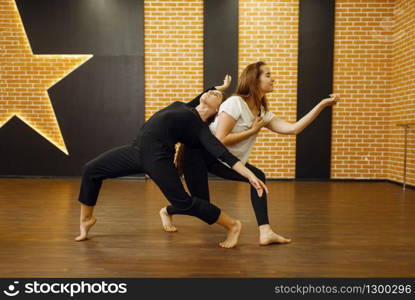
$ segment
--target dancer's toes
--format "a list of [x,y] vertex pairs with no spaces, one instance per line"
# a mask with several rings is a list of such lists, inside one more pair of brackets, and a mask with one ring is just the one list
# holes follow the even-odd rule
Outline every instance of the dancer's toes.
[[87,235],[85,234],[80,234],[79,236],[75,238],[75,241],[82,241],[87,239]]
[[82,221],[80,225],[80,235],[74,239],[76,240],[74,241],[82,241],[87,239],[87,237],[88,233],[91,228],[96,222],[97,221],[96,217],[92,216],[89,220],[86,221]]
[[233,226],[229,229],[228,230],[227,237],[225,241],[219,243],[219,247],[220,246],[224,248],[231,248],[235,247],[238,241],[242,226],[240,221],[238,219]]
[[177,229],[172,223],[172,216],[168,214],[167,209],[168,208],[164,207],[160,210],[160,215],[163,228],[166,232],[176,232],[177,230]]
[[287,244],[292,242],[292,239],[286,238],[282,237],[284,236],[279,235],[272,231],[265,233],[260,235],[260,244],[261,246],[265,246],[271,244]]
[[177,230],[178,229],[174,226],[166,225],[163,227],[166,232],[176,232]]

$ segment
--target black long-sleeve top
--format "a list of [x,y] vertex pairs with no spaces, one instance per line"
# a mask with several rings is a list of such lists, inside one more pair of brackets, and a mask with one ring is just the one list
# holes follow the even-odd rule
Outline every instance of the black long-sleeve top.
[[[200,98],[203,92],[191,101],[187,103],[177,101],[164,108],[157,112],[148,120],[144,124],[140,129],[138,135],[132,144],[139,147],[148,143],[157,143],[162,145],[165,151],[162,154],[168,157],[173,157],[175,152],[175,145],[178,141],[192,148],[197,148],[204,147],[210,154],[231,166],[240,160],[230,153],[227,149],[211,132],[206,122],[203,121],[195,108],[200,102]],[[211,90],[215,88],[211,88],[205,91]]]

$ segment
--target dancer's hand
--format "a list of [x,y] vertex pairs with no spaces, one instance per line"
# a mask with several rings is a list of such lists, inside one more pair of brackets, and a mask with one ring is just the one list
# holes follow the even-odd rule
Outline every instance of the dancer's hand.
[[257,117],[253,122],[251,126],[251,128],[255,130],[255,132],[257,132],[266,124],[265,120],[261,117]]
[[215,88],[220,91],[223,92],[230,86],[231,80],[231,76],[227,74],[224,79],[223,83],[224,84],[220,86],[216,86]]
[[268,190],[266,186],[261,180],[256,177],[254,173],[239,161],[237,161],[232,167],[234,170],[244,177],[248,179],[249,183],[255,188],[260,198],[263,195],[264,189],[267,194]]
[[259,197],[262,197],[264,190],[268,195],[268,190],[265,184],[259,179],[255,176],[251,176],[249,179],[250,184],[255,188]]
[[333,93],[329,95],[331,97],[329,98],[324,99],[320,102],[322,103],[324,107],[329,106],[335,105],[340,98],[340,95],[338,94]]

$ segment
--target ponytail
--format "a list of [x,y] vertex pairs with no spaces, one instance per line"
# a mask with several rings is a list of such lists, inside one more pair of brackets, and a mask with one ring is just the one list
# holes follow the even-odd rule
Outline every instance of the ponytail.
[[183,174],[183,157],[184,149],[185,145],[181,143],[178,143],[178,145],[176,149],[176,154],[174,159],[174,163],[178,171],[178,172],[180,178]]

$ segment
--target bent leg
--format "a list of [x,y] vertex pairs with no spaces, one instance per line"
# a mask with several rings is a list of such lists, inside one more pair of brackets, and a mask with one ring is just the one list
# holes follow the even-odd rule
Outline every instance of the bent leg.
[[220,214],[220,209],[214,205],[205,200],[195,196],[191,197],[187,194],[180,179],[176,168],[170,159],[159,159],[152,162],[150,170],[146,170],[148,174],[154,181],[168,200],[172,205],[177,213],[195,216],[200,219],[209,224],[212,224],[216,222]]
[[85,164],[82,169],[82,179],[79,196],[78,200],[82,203],[89,206],[94,206],[96,203],[102,183],[102,181],[108,178],[113,178],[125,176],[133,174],[142,173],[142,169],[140,165],[139,150],[130,145],[124,145],[107,151]]
[[196,197],[190,197],[185,191],[174,164],[169,160],[159,160],[155,163],[152,163],[154,169],[148,173],[159,187],[167,199],[173,204],[174,208],[184,214],[194,216],[209,224],[217,223],[219,225],[223,226],[227,231],[227,238],[222,242],[218,244],[224,248],[232,248],[236,246],[241,229],[241,222],[233,219],[225,213],[220,211],[220,209],[206,200]]
[[[269,223],[268,217],[267,200],[267,194],[263,193],[262,197],[259,197],[255,188],[250,186],[251,199],[251,203],[254,210],[258,226],[264,225]],[[249,183],[248,179],[247,179],[238,173],[234,170],[224,165],[219,161],[217,160],[208,165],[208,171],[215,175],[229,180],[236,181],[245,182]],[[264,173],[259,169],[253,166],[246,162],[246,167],[252,171],[259,179],[265,183],[266,178]]]
[[[185,181],[191,195],[210,202],[210,197],[208,183],[208,175],[206,163],[203,158],[201,153],[201,149],[192,149],[185,146],[183,156],[183,168]],[[170,215],[179,214],[183,214],[183,211],[177,209],[171,205],[167,207],[166,212]]]
[[[274,232],[269,224],[268,217],[267,201],[267,197],[266,193],[263,193],[262,197],[259,197],[255,189],[251,185],[251,201],[259,228],[259,244],[263,246],[273,244],[283,244],[290,243],[291,239],[284,238],[284,237]],[[208,166],[209,171],[216,175],[230,180],[248,182],[248,180],[232,169],[231,169],[219,162],[215,162]],[[266,178],[264,173],[259,169],[248,163],[246,163],[246,167],[252,171],[259,179],[265,183]]]
[[77,241],[82,241],[87,239],[87,235],[92,226],[96,223],[96,217],[92,215],[102,183],[103,179],[125,176],[142,172],[139,162],[139,150],[129,145],[122,146],[112,149],[100,155],[96,158],[84,165],[81,186],[78,200],[81,202],[80,225],[80,235],[74,239]]

